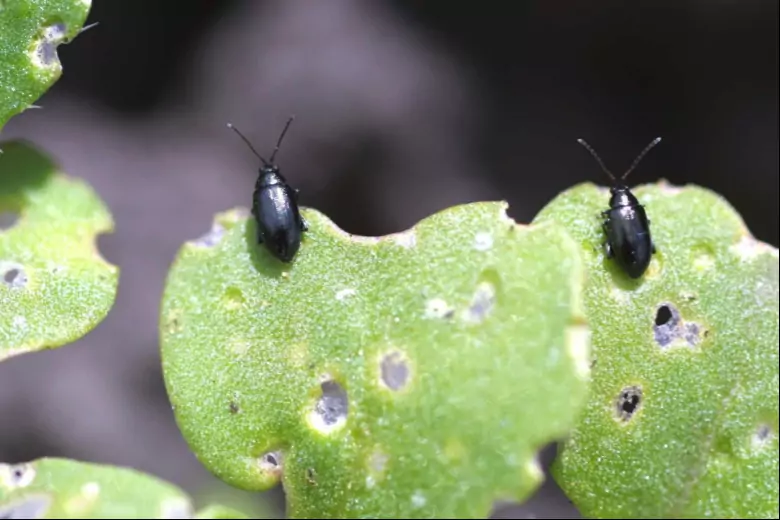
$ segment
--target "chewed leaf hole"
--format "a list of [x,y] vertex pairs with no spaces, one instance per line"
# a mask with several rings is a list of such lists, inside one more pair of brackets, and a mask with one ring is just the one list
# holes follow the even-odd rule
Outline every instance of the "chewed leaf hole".
[[440,298],[434,298],[426,301],[425,317],[430,319],[451,318],[454,314],[454,309],[449,306],[447,302]]
[[49,508],[51,503],[51,497],[44,495],[33,495],[31,496],[26,496],[21,499],[4,505],[0,505],[0,519],[29,519],[40,518],[44,516]]
[[641,405],[642,399],[642,391],[640,387],[636,386],[631,386],[623,389],[619,395],[616,404],[616,411],[618,418],[624,421],[630,420],[637,411]]
[[61,23],[56,23],[45,28],[42,35],[33,50],[31,60],[35,66],[41,68],[50,67],[59,63],[56,49],[59,44],[63,43],[67,30],[65,24]]
[[265,454],[261,458],[261,465],[269,469],[275,469],[281,466],[281,452],[270,452]]
[[274,478],[278,478],[281,476],[283,469],[283,454],[279,451],[270,451],[260,456],[259,465],[260,469],[266,474]]
[[322,433],[329,433],[341,427],[346,423],[348,412],[348,397],[346,391],[336,382],[332,380],[328,380],[321,383],[321,395],[315,405],[314,409],[310,415],[310,421],[313,427]]
[[760,424],[756,429],[752,439],[752,444],[755,449],[759,449],[767,445],[769,439],[772,433],[770,427],[766,424]]
[[15,264],[4,264],[0,262],[0,279],[2,283],[12,288],[19,288],[23,287],[27,284],[28,280],[27,276],[23,267]]
[[209,232],[203,235],[194,241],[195,246],[209,248],[215,246],[221,241],[225,233],[225,228],[219,223],[215,222]]
[[28,464],[6,465],[0,464],[0,487],[11,488],[9,489],[20,488],[25,488],[31,484],[35,478],[36,472],[33,466]]
[[380,364],[381,374],[381,380],[384,385],[391,390],[396,391],[401,390],[407,383],[410,371],[407,362],[401,352],[395,351],[383,356]]
[[470,303],[464,314],[464,319],[469,322],[474,323],[479,323],[486,319],[492,310],[494,306],[496,298],[496,290],[494,285],[489,282],[481,282],[477,287]]
[[480,232],[476,234],[474,241],[474,246],[476,250],[481,251],[486,251],[492,248],[493,244],[493,237],[491,233],[485,232]]
[[673,319],[673,315],[669,306],[667,305],[661,305],[658,309],[655,320],[656,327],[666,325]]
[[701,341],[702,337],[707,335],[708,331],[702,329],[698,323],[684,321],[679,312],[675,306],[669,303],[662,303],[656,310],[653,329],[655,342],[661,347],[665,348],[670,346],[674,343],[681,343],[692,347],[696,345]]
[[18,220],[19,215],[17,213],[8,211],[0,211],[0,231],[6,230],[10,228],[15,225]]

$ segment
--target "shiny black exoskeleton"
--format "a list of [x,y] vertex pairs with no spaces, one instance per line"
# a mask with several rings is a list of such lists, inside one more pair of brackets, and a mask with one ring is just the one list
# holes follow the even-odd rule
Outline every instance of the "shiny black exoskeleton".
[[[607,169],[598,155],[583,139],[577,140],[592,154],[606,174],[611,178],[614,183],[610,190],[609,210],[602,212],[604,219],[602,227],[606,235],[605,250],[608,258],[614,258],[626,274],[633,279],[640,278],[645,272],[656,249],[651,236],[649,227],[650,223],[644,208],[626,185],[618,181],[612,173]],[[629,169],[620,178],[621,182],[636,167],[647,152],[660,142],[660,137],[652,141],[637,157]]]
[[303,232],[308,230],[307,223],[300,214],[298,204],[298,190],[291,187],[280,173],[279,167],[274,163],[275,155],[294,117],[290,117],[268,162],[260,155],[245,136],[232,125],[228,124],[246,143],[263,164],[260,168],[253,195],[252,213],[256,222],[258,244],[265,244],[266,248],[278,259],[286,263],[291,262],[299,249]]
[[615,259],[630,277],[635,279],[641,277],[647,268],[655,251],[649,228],[649,221],[644,208],[626,186],[619,184],[611,187],[610,209],[601,213],[605,217],[603,228],[607,238],[605,245],[607,257]]

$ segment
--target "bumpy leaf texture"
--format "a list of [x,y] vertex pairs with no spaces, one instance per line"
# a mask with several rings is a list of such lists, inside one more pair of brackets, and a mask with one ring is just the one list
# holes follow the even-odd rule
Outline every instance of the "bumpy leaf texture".
[[91,8],[91,0],[0,0],[0,131],[10,118],[27,109],[57,81],[63,72],[57,53],[58,45],[72,41],[80,32]]
[[12,465],[0,464],[0,518],[112,519],[117,518],[248,518],[243,513],[217,505],[209,506],[198,513],[194,513],[191,501],[178,487],[146,474],[131,469],[56,458],[42,458],[29,463]]
[[643,279],[631,280],[604,254],[600,212],[607,208],[608,191],[586,183],[564,192],[543,209],[535,222],[562,223],[579,243],[588,271],[584,302],[592,334],[593,356],[592,383],[588,405],[554,465],[554,477],[585,516],[599,518],[778,518],[778,345],[778,250],[754,239],[735,210],[722,198],[708,190],[694,186],[677,187],[661,182],[633,190],[647,211],[657,251]]
[[582,269],[577,246],[559,225],[519,226],[505,216],[506,204],[489,202],[456,206],[431,216],[405,232],[378,238],[350,236],[316,210],[303,209],[310,228],[294,262],[283,265],[255,242],[255,223],[242,209],[219,214],[210,233],[183,246],[168,276],[161,313],[161,339],[165,380],[183,436],[206,467],[228,483],[247,489],[267,489],[281,480],[286,492],[290,518],[485,518],[496,499],[525,500],[544,478],[535,458],[539,448],[569,432],[585,398],[588,369],[588,334],[581,311]]
[[114,301],[118,280],[118,269],[100,257],[96,244],[97,235],[113,231],[113,220],[105,205],[84,181],[67,177],[46,157],[27,144],[20,142],[2,143],[5,152],[0,155],[0,361],[14,355],[63,345],[74,341],[93,329],[107,314]]

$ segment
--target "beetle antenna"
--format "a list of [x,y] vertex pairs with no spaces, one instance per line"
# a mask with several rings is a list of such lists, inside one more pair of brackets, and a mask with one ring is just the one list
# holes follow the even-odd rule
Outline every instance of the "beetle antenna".
[[275,156],[279,149],[283,139],[289,128],[295,116],[293,114],[288,120],[278,140],[275,148],[270,157],[270,163],[273,164]]
[[608,170],[599,155],[595,151],[587,142],[582,139],[577,139],[577,142],[587,149],[594,158],[600,166],[605,173],[614,181],[616,181],[616,179],[609,169]]
[[250,149],[262,162],[264,166],[268,166],[269,162],[264,159],[256,150],[248,139],[231,123],[227,123],[227,127],[233,130],[247,145]]
[[645,155],[661,141],[661,137],[657,137],[645,147],[645,148],[636,158],[629,169],[622,175],[621,180],[626,178],[636,167]]

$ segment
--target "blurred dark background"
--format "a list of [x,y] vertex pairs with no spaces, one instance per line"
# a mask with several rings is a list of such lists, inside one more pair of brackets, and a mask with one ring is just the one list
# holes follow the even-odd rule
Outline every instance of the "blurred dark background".
[[[157,337],[157,311],[165,274],[181,243],[208,230],[213,213],[249,203],[257,167],[256,160],[224,124],[233,121],[260,149],[269,151],[289,114],[297,116],[278,158],[285,176],[301,190],[301,202],[325,212],[348,232],[373,235],[403,230],[425,216],[454,204],[487,199],[507,199],[512,217],[526,223],[557,193],[580,181],[607,182],[592,160],[574,140],[588,139],[613,170],[622,170],[654,136],[665,139],[630,177],[633,185],[665,178],[675,184],[696,183],[721,193],[739,210],[755,237],[778,246],[778,1],[729,2],[724,0],[475,3],[350,0],[181,1],[95,1],[88,21],[101,23],[59,50],[65,75],[38,103],[43,109],[20,114],[5,128],[2,138],[27,137],[52,154],[69,174],[88,179],[110,207],[116,219],[116,232],[100,239],[101,252],[122,269],[116,305],[100,327],[68,348],[15,358],[0,364],[0,461],[20,461],[49,455],[128,465],[168,479],[199,495],[257,500],[219,485],[190,454],[174,423],[161,378]],[[506,517],[577,516],[550,479],[532,501],[520,508],[498,507],[496,515]],[[279,515],[283,503],[279,489],[264,495]]]

